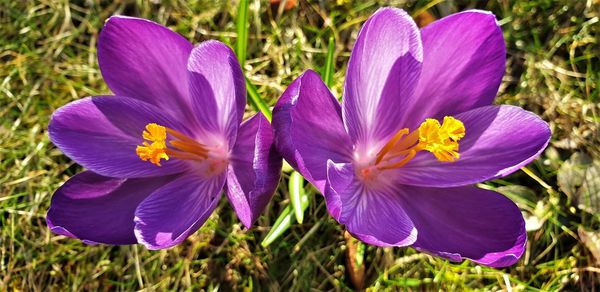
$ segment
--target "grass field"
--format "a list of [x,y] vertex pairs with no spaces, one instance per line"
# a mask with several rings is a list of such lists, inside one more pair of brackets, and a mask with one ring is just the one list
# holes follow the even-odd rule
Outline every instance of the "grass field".
[[[225,199],[202,229],[176,248],[152,252],[141,246],[87,246],[75,240],[53,234],[46,228],[45,217],[53,191],[81,168],[66,157],[49,141],[46,129],[51,113],[62,105],[85,96],[109,93],[98,68],[96,56],[97,36],[105,20],[114,13],[148,18],[164,24],[196,43],[209,39],[219,39],[234,47],[237,42],[238,1],[167,1],[69,1],[63,0],[24,1],[0,0],[0,290],[185,290],[344,290],[354,289],[346,259],[347,244],[343,228],[328,215],[323,198],[309,185],[305,188],[311,199],[303,224],[294,224],[266,248],[260,244],[289,202],[288,181],[290,172],[285,172],[276,195],[253,229],[244,230]],[[536,113],[550,124],[553,134],[551,143],[542,156],[524,169],[504,178],[479,185],[503,193],[517,203],[527,220],[529,240],[525,254],[519,263],[510,268],[492,269],[468,262],[452,263],[417,252],[410,248],[378,248],[359,245],[366,286],[374,290],[456,290],[471,289],[494,290],[589,290],[600,287],[600,86],[600,0],[406,1],[301,1],[289,10],[272,6],[266,1],[250,0],[248,15],[249,30],[244,71],[264,102],[271,106],[290,82],[309,67],[324,73],[329,48],[333,50],[333,93],[340,97],[348,57],[360,26],[379,6],[395,6],[405,9],[423,24],[428,20],[471,8],[493,10],[502,26],[508,50],[507,70],[496,103],[517,105]],[[247,106],[248,113],[255,112],[254,106]],[[330,36],[336,41],[329,46]]]

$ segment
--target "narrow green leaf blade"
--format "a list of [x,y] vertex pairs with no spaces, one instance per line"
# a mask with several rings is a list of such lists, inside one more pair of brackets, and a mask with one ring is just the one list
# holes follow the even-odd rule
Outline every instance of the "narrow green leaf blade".
[[334,60],[335,46],[335,40],[333,36],[330,36],[328,41],[327,56],[325,65],[323,69],[322,75],[324,76],[324,80],[325,84],[329,87],[331,87],[333,83],[333,76],[335,68]]
[[257,90],[255,86],[247,79],[246,78],[246,82],[247,92],[249,97],[249,101],[251,105],[255,108],[255,110],[262,112],[265,117],[266,117],[270,122],[272,118],[272,114],[271,111],[269,107],[263,100]]
[[302,204],[303,196],[306,196],[303,185],[304,183],[304,179],[300,173],[293,171],[290,176],[288,188],[290,196],[290,201],[293,208],[296,220],[299,224],[303,222],[304,209],[302,209]]
[[[249,0],[240,0],[236,22],[236,26],[237,38],[235,46],[236,54],[240,63],[243,67],[246,60],[248,40],[248,26],[249,22],[248,18],[249,10]],[[270,121],[272,116],[271,112],[267,104],[263,101],[254,85],[246,78],[246,85],[250,104],[258,111],[262,112],[265,117]]]
[[238,13],[236,21],[236,27],[237,37],[235,49],[236,50],[236,54],[241,65],[243,66],[246,60],[246,54],[248,38],[248,26],[249,22],[248,20],[249,4],[249,0],[240,0],[238,9]]
[[282,212],[275,222],[268,234],[265,237],[261,243],[262,247],[266,247],[272,243],[276,239],[284,233],[291,225],[293,219],[292,212],[292,208],[289,204]]
[[[290,203],[282,212],[277,219],[269,232],[265,237],[261,243],[262,247],[266,247],[269,245],[282,235],[286,230],[290,228],[292,223],[295,219],[293,208]],[[308,196],[303,196],[301,204],[303,212],[308,206],[309,202]]]

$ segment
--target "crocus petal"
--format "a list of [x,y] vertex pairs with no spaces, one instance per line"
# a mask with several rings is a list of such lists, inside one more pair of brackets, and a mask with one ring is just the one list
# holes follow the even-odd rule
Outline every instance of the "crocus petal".
[[417,238],[417,230],[403,208],[402,199],[398,196],[402,191],[392,184],[372,186],[366,185],[355,177],[355,170],[351,163],[336,164],[328,160],[328,176],[324,194],[329,212],[339,223],[346,225],[347,230],[355,237],[369,244],[379,246],[404,246],[412,244]]
[[187,61],[193,46],[182,36],[157,23],[144,19],[121,16],[113,16],[107,20],[100,34],[98,44],[98,58],[99,66],[105,81],[114,94],[139,99],[156,106],[180,118],[188,115],[191,103],[189,99],[188,88],[188,77],[186,67]]
[[[392,8],[384,8],[377,11],[363,26],[359,34],[349,60],[344,90],[343,107],[344,123],[352,139],[357,145],[376,149],[384,143],[403,126],[400,122],[406,114],[407,104],[417,84],[421,69],[422,55],[422,47],[419,30],[410,16],[403,10]],[[372,149],[358,149],[358,151],[368,151]]]
[[48,226],[53,232],[82,240],[86,243],[100,243],[117,245],[137,243],[134,233],[134,212],[140,202],[157,189],[170,181],[173,176],[148,179],[126,179],[105,177],[89,171],[85,171],[72,177],[55,192],[52,198],[51,205],[46,218]]
[[440,162],[430,153],[424,151],[418,154],[416,158],[400,169],[394,170],[394,174],[400,183],[421,186],[428,186],[445,187],[466,185],[484,181],[507,175],[526,165],[538,156],[548,144],[551,134],[548,124],[532,113],[517,107],[503,105],[505,106],[489,106],[476,109],[455,116],[464,123],[466,130],[466,135],[459,143],[460,158],[454,162]]
[[261,113],[257,114],[241,125],[236,142],[231,154],[230,163],[227,170],[227,196],[241,222],[249,229],[265,208],[274,193],[280,178],[282,160],[273,143],[273,131],[268,121]]
[[325,183],[327,167],[326,163],[328,159],[338,162],[349,162],[352,158],[352,145],[342,123],[340,104],[315,72],[309,69],[290,84],[273,109],[273,126],[275,133],[275,139],[278,149],[285,159],[316,187],[322,191]]
[[412,129],[416,128],[426,118],[441,118],[445,115],[452,115],[479,107],[491,105],[496,95],[505,71],[506,51],[502,32],[493,13],[482,11],[468,11],[454,14],[432,23],[421,30],[423,45],[423,64],[421,76],[411,104],[412,108],[403,125]]
[[155,191],[140,204],[135,212],[135,234],[139,242],[144,244],[149,250],[162,249],[171,247],[181,242],[201,227],[212,213],[218,204],[225,181],[225,173],[209,178],[205,178],[195,173],[187,173]]
[[244,77],[239,63],[233,51],[226,45],[217,41],[207,41],[194,48],[188,62],[190,94],[192,98],[194,114],[198,120],[200,126],[209,133],[220,135],[224,138],[229,139],[229,146],[233,146],[238,128],[242,120],[246,101],[246,93]]
[[524,220],[517,206],[510,200],[498,193],[469,186],[453,188],[430,188],[401,186],[404,209],[418,230],[417,241],[412,245],[417,249],[455,261],[470,259],[481,264],[494,267],[504,267],[514,264],[523,254],[527,238]]
[[174,119],[150,104],[131,98],[111,96],[100,96],[81,99],[68,104],[55,111],[48,127],[50,139],[57,146],[69,157],[86,168],[104,176],[115,177],[132,177],[155,176],[177,173],[184,171],[186,163],[179,160],[163,161],[161,167],[140,159],[136,154],[136,147],[143,141],[142,134],[146,125],[150,123],[157,123],[187,133],[187,129]]

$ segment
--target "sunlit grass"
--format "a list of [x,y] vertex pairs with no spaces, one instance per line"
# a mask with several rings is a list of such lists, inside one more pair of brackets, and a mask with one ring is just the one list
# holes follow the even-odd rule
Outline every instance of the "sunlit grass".
[[[91,246],[48,232],[44,218],[53,191],[68,178],[81,170],[48,141],[46,129],[51,113],[60,106],[84,96],[109,93],[98,69],[96,57],[97,37],[105,19],[114,13],[149,18],[164,24],[196,43],[212,38],[222,40],[238,50],[236,23],[238,8],[236,1],[122,1],[79,1],[75,4],[57,0],[31,1],[0,0],[0,211],[0,287],[23,290],[90,290],[185,289],[226,290],[246,287],[259,290],[345,290],[353,287],[346,270],[344,229],[327,214],[323,198],[310,186],[304,190],[311,200],[301,224],[295,223],[280,237],[265,248],[260,245],[279,215],[289,205],[288,179],[290,173],[285,174],[274,199],[253,230],[244,230],[225,200],[202,229],[181,245],[169,250],[149,251],[142,246]],[[510,268],[498,270],[466,263],[452,263],[405,248],[389,249],[366,247],[365,254],[367,285],[373,288],[451,290],[472,288],[490,290],[511,288],[521,290],[586,290],[599,286],[600,268],[581,232],[599,232],[600,215],[581,210],[576,194],[567,195],[557,179],[561,167],[574,153],[585,153],[597,162],[600,158],[600,58],[600,2],[560,0],[510,1],[300,1],[297,7],[287,10],[269,6],[268,1],[249,1],[245,74],[267,106],[271,106],[291,81],[309,67],[330,80],[334,95],[340,97],[349,53],[361,23],[380,6],[392,5],[406,9],[411,14],[426,12],[436,17],[469,8],[493,10],[502,25],[508,49],[507,71],[496,103],[515,104],[535,112],[550,123],[553,133],[552,143],[542,156],[523,171],[480,186],[500,191],[517,203],[535,230],[530,231],[526,253],[518,264]]]

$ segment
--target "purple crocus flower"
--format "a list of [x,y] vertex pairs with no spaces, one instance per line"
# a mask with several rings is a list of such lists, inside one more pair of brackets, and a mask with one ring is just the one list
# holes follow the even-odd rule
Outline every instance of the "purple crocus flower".
[[229,47],[217,41],[206,41],[195,47],[181,36],[158,24],[144,19],[116,16],[108,20],[99,37],[98,53],[99,65],[105,80],[115,95],[89,97],[71,103],[57,110],[49,123],[49,137],[65,154],[88,170],[74,176],[55,192],[46,220],[52,231],[90,243],[119,244],[143,243],[149,249],[167,248],[181,242],[201,226],[217,206],[224,186],[230,202],[242,223],[249,229],[272,197],[280,176],[281,158],[273,144],[273,131],[265,117],[260,113],[242,123],[246,98],[245,84],[239,63]]
[[315,72],[309,70],[293,82],[284,93],[275,107],[273,122],[277,147],[288,162],[321,191],[326,200],[329,213],[355,237],[369,244],[380,246],[407,246],[455,261],[467,258],[484,265],[500,267],[514,264],[523,253],[526,242],[524,221],[517,205],[496,192],[475,188],[472,184],[508,175],[535,159],[546,146],[550,137],[549,125],[533,114],[517,107],[492,105],[505,70],[505,47],[501,30],[493,14],[481,11],[469,11],[448,16],[420,30],[404,10],[383,7],[370,17],[360,31],[349,61],[341,106]]

